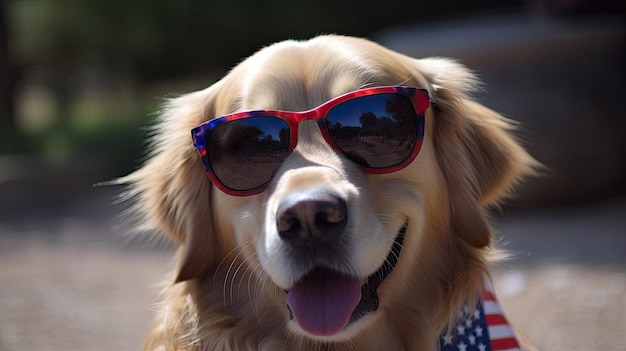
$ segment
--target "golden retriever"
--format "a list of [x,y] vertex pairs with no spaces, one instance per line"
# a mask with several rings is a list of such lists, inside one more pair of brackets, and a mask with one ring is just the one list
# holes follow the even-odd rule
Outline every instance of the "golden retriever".
[[[155,323],[145,342],[145,350],[436,350],[441,334],[455,322],[463,305],[473,306],[489,276],[488,259],[495,251],[486,209],[510,193],[513,185],[533,170],[535,162],[510,134],[512,124],[500,115],[472,100],[470,94],[476,90],[478,80],[466,67],[445,58],[413,59],[361,38],[327,35],[304,41],[285,41],[266,47],[239,64],[209,88],[170,100],[155,127],[151,152],[144,166],[125,178],[143,224],[166,235],[179,245],[173,282],[165,287]],[[416,106],[407,123],[400,111],[369,126],[359,125],[340,109],[359,108],[360,116],[406,109],[410,102]],[[258,114],[240,111],[269,110],[297,112],[253,123]],[[214,125],[207,128],[207,121],[227,115]],[[226,123],[230,128],[219,127],[230,118],[243,123]],[[387,105],[385,112],[367,104]],[[193,128],[197,138],[195,148],[190,132]],[[417,116],[423,125],[412,122]]]

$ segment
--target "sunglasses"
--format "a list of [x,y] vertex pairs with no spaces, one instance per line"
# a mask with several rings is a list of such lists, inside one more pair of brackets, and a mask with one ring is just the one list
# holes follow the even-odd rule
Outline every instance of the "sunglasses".
[[430,106],[427,90],[408,87],[387,86],[362,89],[339,96],[311,110],[300,112],[273,110],[260,110],[239,112],[215,118],[192,129],[193,144],[199,153],[209,178],[219,189],[228,194],[238,196],[254,195],[263,191],[281,165],[296,147],[298,136],[298,124],[306,119],[316,121],[325,140],[334,150],[359,166],[364,173],[381,174],[399,171],[413,161],[419,152],[424,134],[425,112]]

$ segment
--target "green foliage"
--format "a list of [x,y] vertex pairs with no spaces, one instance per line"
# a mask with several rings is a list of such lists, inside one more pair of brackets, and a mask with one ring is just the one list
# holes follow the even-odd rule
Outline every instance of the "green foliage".
[[201,70],[229,68],[232,64],[268,43],[291,38],[300,39],[323,33],[338,33],[366,37],[387,26],[425,22],[442,15],[452,16],[463,11],[521,6],[522,1],[506,0],[484,0],[468,2],[424,1],[386,1],[323,0],[313,1],[271,0],[264,1],[242,0],[133,0],[82,1],[76,0],[12,0],[10,4],[16,49],[27,63],[45,62],[63,66],[86,62],[104,64],[113,68],[122,66],[133,70],[143,79],[154,79],[196,73]]
[[93,115],[89,118],[78,118],[78,115],[58,119],[56,123],[44,130],[33,132],[16,130],[0,129],[0,154],[39,154],[50,159],[62,159],[73,155],[86,154],[97,155],[111,164],[113,174],[120,175],[126,174],[138,166],[142,156],[147,134],[147,128],[152,122],[152,116],[146,111],[154,111],[156,106],[145,106],[128,108],[115,114],[109,109],[100,108],[102,115]]
[[[18,80],[18,107],[31,106],[18,112],[18,123],[26,121],[35,129],[0,130],[0,153],[41,153],[54,157],[83,152],[97,152],[113,160],[117,172],[124,172],[133,168],[141,157],[144,137],[140,128],[150,122],[149,113],[155,110],[158,97],[172,92],[183,93],[191,90],[173,91],[171,82],[182,77],[197,81],[202,77],[219,75],[264,45],[283,39],[303,39],[324,33],[368,36],[387,26],[424,22],[442,14],[449,16],[463,11],[494,7],[521,6],[522,1],[508,0],[482,0],[470,2],[415,1],[321,0],[316,1],[270,0],[264,1],[240,0],[5,0],[9,29],[8,44]],[[30,88],[40,98],[24,97]],[[212,81],[205,81],[194,89],[206,87]],[[155,90],[156,83],[169,87]],[[145,91],[156,91],[154,95],[147,97]]]

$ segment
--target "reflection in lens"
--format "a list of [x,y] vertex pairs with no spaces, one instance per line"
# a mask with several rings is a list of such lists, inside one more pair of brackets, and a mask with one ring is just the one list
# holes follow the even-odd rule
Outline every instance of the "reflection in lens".
[[349,159],[362,166],[372,168],[381,168],[392,167],[400,164],[410,156],[415,146],[418,136],[418,120],[412,102],[405,96],[393,93],[365,96],[347,101],[335,107],[328,113],[326,122],[329,132],[336,144]]
[[246,191],[259,187],[270,181],[273,175],[287,156],[289,148],[289,129],[286,122],[276,117],[259,116],[226,122],[215,127],[208,136],[207,145],[208,155],[213,171],[219,180],[226,186],[234,190]]

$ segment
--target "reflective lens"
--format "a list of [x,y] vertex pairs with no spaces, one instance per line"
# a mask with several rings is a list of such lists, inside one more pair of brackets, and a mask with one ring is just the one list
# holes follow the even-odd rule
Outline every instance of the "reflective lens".
[[290,138],[288,124],[278,117],[264,116],[258,116],[238,120],[225,122],[216,126],[207,137],[207,146],[208,156],[215,176],[228,188],[239,191],[252,189],[262,186],[271,180],[273,175],[288,155]]
[[332,108],[327,115],[326,120],[328,130],[335,143],[349,159],[361,166],[371,168],[383,168],[392,167],[400,164],[412,154],[418,137],[418,119],[412,103],[406,96],[393,93],[385,93],[355,98],[344,102]]
[[425,112],[430,106],[427,90],[410,87],[387,86],[366,88],[341,95],[311,110],[296,112],[280,110],[255,110],[236,112],[210,120],[192,129],[193,142],[201,157],[209,177],[219,189],[230,195],[243,196],[258,194],[271,180],[297,143],[297,131],[299,123],[306,120],[317,121],[325,141],[337,151],[361,167],[363,172],[371,174],[381,174],[399,171],[408,165],[418,155],[424,134]]

